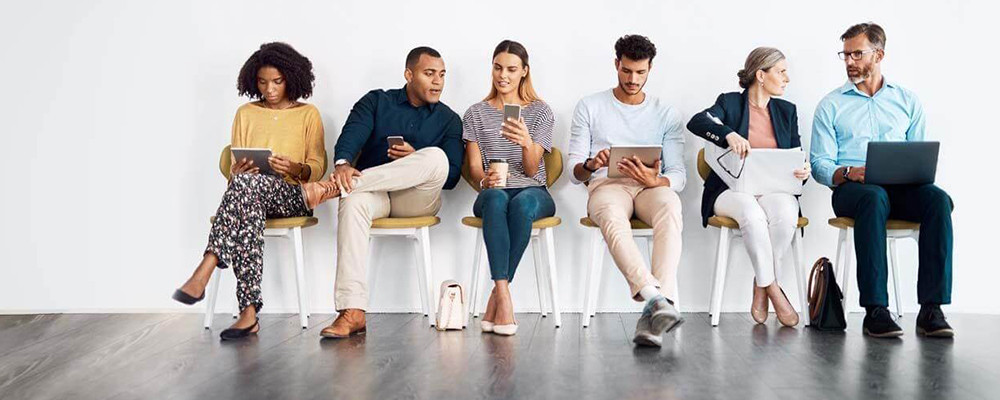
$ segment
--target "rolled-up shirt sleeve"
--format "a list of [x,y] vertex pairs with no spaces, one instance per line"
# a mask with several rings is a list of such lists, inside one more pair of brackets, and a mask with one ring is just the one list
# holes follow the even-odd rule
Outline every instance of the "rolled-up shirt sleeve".
[[684,136],[684,124],[679,112],[675,110],[670,111],[663,138],[662,147],[662,159],[660,175],[669,179],[671,188],[676,192],[682,191],[686,183],[686,168],[684,162],[684,147],[685,141]]
[[578,184],[584,183],[578,180],[573,172],[576,165],[585,162],[590,157],[591,147],[591,142],[590,117],[585,103],[582,100],[576,104],[570,130],[571,135],[569,147],[569,175],[573,183]]
[[833,125],[833,105],[829,100],[823,100],[817,107],[814,115],[810,153],[810,160],[813,177],[820,183],[829,187],[833,187],[833,175],[838,168],[838,146],[835,129]]

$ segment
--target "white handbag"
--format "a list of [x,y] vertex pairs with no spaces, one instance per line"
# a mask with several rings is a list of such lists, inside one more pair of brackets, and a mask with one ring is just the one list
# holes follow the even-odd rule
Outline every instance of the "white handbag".
[[439,301],[435,326],[438,331],[450,330],[460,330],[464,329],[466,320],[466,313],[464,291],[460,284],[453,280],[446,280],[441,284]]

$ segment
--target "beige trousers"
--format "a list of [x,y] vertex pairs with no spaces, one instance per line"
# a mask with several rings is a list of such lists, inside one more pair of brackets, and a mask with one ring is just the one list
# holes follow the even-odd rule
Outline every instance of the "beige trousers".
[[347,309],[367,309],[369,294],[367,284],[368,253],[371,224],[374,219],[388,217],[412,217],[436,215],[441,206],[441,191],[449,172],[448,157],[439,147],[427,147],[392,162],[364,170],[360,177],[355,178],[353,192],[339,199],[337,247],[337,264],[335,288],[335,305],[338,312]]
[[[664,296],[672,300],[676,300],[674,291],[677,271],[680,260],[682,244],[682,210],[680,197],[670,187],[645,188],[630,178],[598,178],[589,184],[588,214],[593,221],[599,225],[613,259],[628,282],[633,299],[640,302],[639,290],[645,285],[656,286]],[[646,270],[644,258],[633,238],[629,220],[634,216],[652,227],[654,241],[651,268]]]

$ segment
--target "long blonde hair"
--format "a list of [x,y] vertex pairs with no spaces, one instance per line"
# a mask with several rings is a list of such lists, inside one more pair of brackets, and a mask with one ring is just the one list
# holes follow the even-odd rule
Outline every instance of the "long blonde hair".
[[[528,54],[524,46],[516,41],[508,40],[504,40],[497,45],[493,54],[493,58],[502,53],[509,53],[519,57],[522,63],[522,68],[529,67]],[[518,91],[518,95],[524,102],[528,104],[541,99],[534,90],[531,79],[531,70],[529,69],[519,82]],[[491,89],[484,101],[488,101],[494,99],[499,95],[495,86],[491,82]]]

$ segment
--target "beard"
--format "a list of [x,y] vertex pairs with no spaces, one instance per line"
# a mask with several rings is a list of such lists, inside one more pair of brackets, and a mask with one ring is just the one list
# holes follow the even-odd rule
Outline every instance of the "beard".
[[624,92],[628,94],[633,95],[641,92],[644,87],[645,83],[644,81],[642,84],[638,85],[638,89],[633,93],[629,92],[629,90],[627,84],[620,81],[619,84],[620,89]]
[[857,75],[851,75],[850,69],[848,72],[848,77],[851,82],[856,85],[861,83],[865,81],[870,78],[871,74],[871,66],[866,66],[859,69]]

